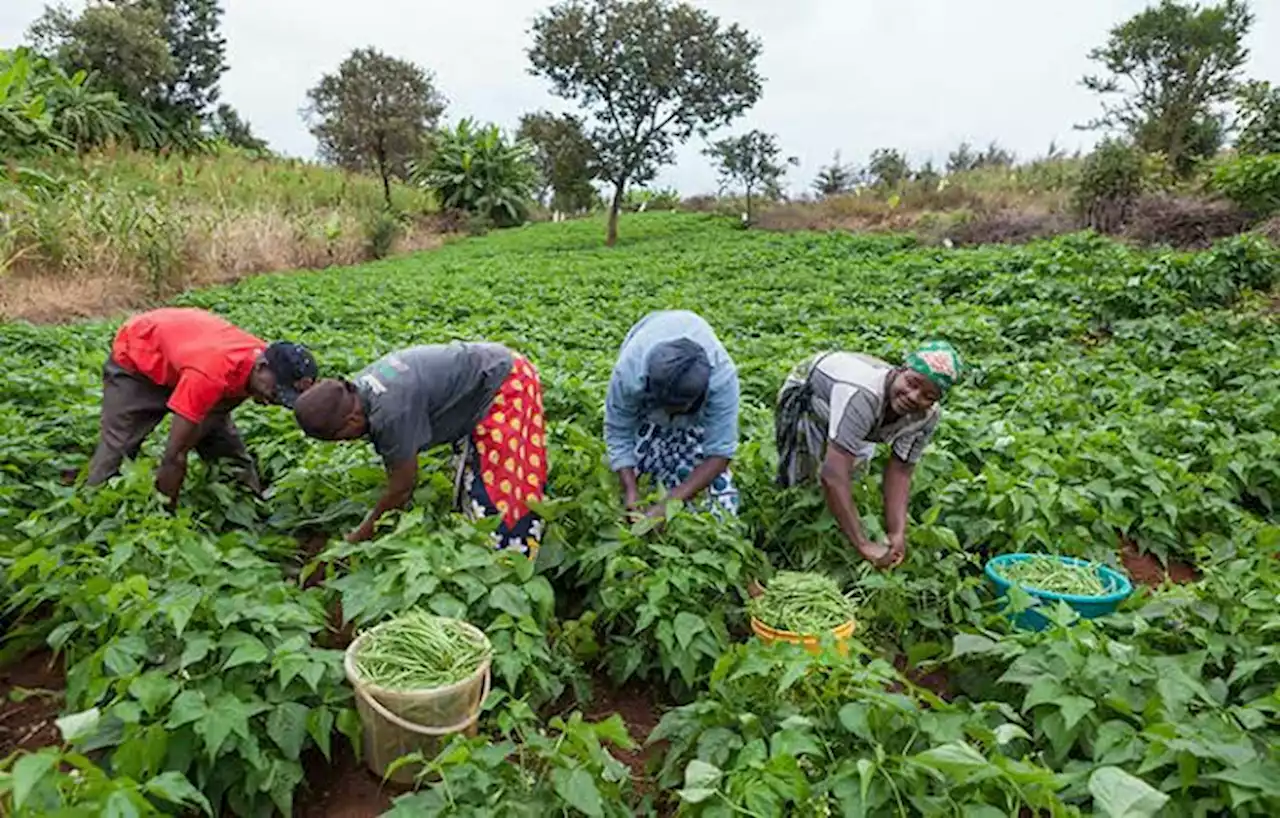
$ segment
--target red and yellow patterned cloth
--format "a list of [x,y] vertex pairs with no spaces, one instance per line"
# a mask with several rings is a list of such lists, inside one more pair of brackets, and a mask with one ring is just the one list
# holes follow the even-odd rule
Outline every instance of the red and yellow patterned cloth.
[[513,547],[532,556],[536,553],[541,538],[542,522],[528,507],[529,502],[543,500],[547,476],[547,448],[541,384],[537,371],[527,359],[516,354],[509,374],[494,397],[488,413],[474,428],[464,457],[462,486],[464,509],[475,517],[501,514],[502,523],[497,533],[497,547]]

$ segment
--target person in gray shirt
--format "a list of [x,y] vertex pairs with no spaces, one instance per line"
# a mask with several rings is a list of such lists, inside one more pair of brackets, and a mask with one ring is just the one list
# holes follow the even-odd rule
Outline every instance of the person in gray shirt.
[[353,543],[372,538],[377,520],[387,511],[405,506],[411,496],[417,479],[418,453],[440,444],[451,444],[460,458],[456,498],[458,509],[473,517],[501,514],[504,522],[495,534],[497,546],[513,546],[525,553],[535,553],[541,533],[541,522],[526,503],[542,499],[546,475],[546,450],[540,379],[528,360],[502,345],[488,343],[454,343],[446,345],[422,345],[394,352],[365,368],[352,379],[321,379],[296,402],[295,417],[306,435],[331,442],[368,437],[385,464],[389,480],[383,495],[359,527],[346,536]]
[[[785,487],[818,478],[827,506],[849,541],[864,558],[881,568],[899,565],[906,555],[907,509],[913,470],[929,443],[941,417],[938,403],[959,378],[963,364],[949,343],[934,340],[909,355],[902,366],[895,367],[873,357],[850,352],[828,352],[810,358],[792,371],[779,394],[775,420],[776,442],[779,458],[778,483]],[[853,473],[874,458],[876,444],[887,444],[892,452],[883,479],[886,543],[874,543],[866,536],[851,491]]]

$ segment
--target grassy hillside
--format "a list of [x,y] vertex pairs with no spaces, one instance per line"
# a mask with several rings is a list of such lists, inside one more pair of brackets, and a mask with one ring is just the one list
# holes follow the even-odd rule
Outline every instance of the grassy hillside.
[[114,151],[11,165],[0,180],[0,316],[44,320],[96,314],[163,298],[190,286],[228,280],[254,272],[355,263],[387,252],[431,246],[436,240],[425,221],[434,208],[431,194],[399,185],[393,191],[393,201],[406,220],[395,232],[381,216],[384,195],[378,180],[299,161],[260,158],[232,149],[188,156]]

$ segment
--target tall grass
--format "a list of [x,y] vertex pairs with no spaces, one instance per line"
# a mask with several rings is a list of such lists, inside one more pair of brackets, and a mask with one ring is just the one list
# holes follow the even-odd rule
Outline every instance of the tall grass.
[[265,159],[229,149],[210,155],[177,156],[114,150],[80,156],[43,159],[36,166],[11,166],[0,177],[0,316],[44,320],[98,313],[158,300],[186,287],[263,271],[357,263],[373,253],[420,248],[439,240],[430,232],[430,217],[436,208],[431,195],[415,187],[395,186],[392,200],[402,223],[393,248],[387,248],[383,228],[385,206],[379,180],[294,160]]

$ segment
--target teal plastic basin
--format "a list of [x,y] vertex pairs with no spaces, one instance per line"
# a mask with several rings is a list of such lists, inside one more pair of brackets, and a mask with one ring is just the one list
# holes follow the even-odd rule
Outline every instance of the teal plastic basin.
[[[1063,601],[1084,618],[1094,618],[1104,616],[1115,611],[1121,602],[1133,593],[1133,585],[1127,576],[1105,565],[1097,565],[1097,570],[1100,578],[1106,587],[1113,589],[1109,594],[1098,596],[1054,593],[1025,585],[1019,587],[1046,606],[1052,606],[1058,601]],[[1019,553],[996,556],[985,565],[985,574],[994,585],[998,596],[1006,596],[1009,589],[1013,584],[999,573],[1000,567],[1042,555]],[[1017,626],[1025,629],[1042,630],[1050,624],[1048,618],[1033,607],[1016,615],[1013,620]],[[1092,563],[1085,560],[1054,555],[1049,555],[1065,564],[1087,566]]]

